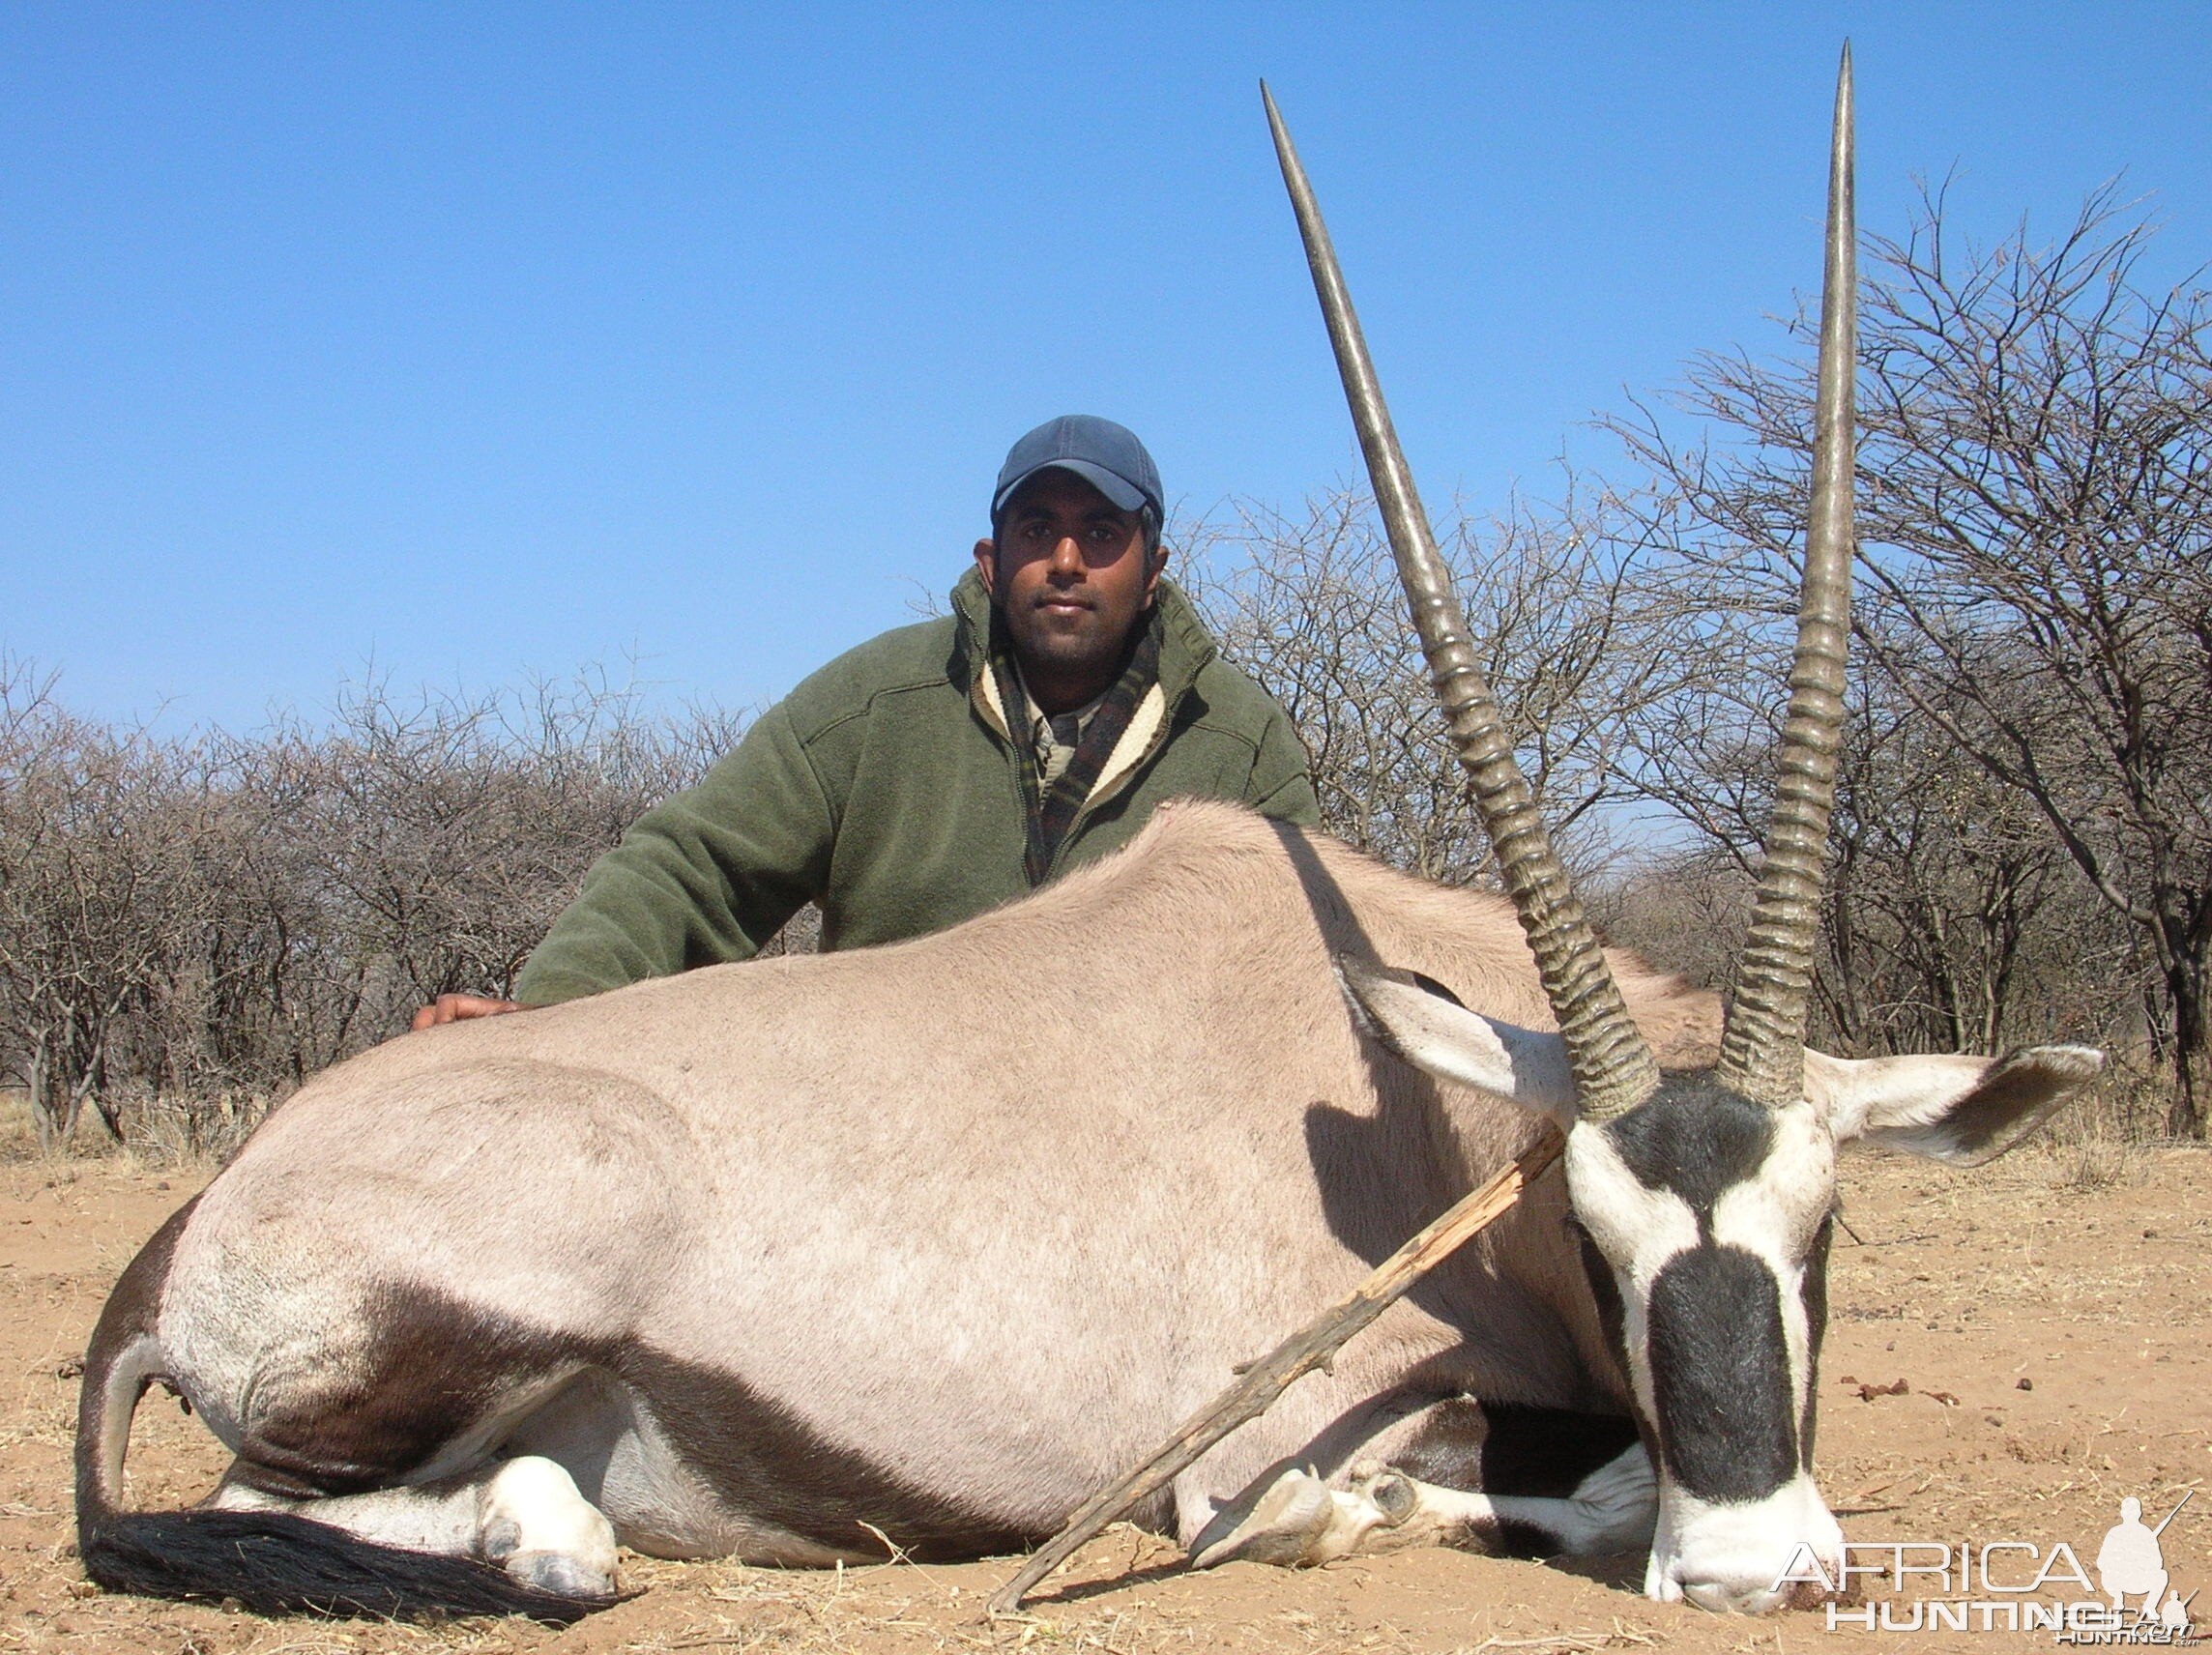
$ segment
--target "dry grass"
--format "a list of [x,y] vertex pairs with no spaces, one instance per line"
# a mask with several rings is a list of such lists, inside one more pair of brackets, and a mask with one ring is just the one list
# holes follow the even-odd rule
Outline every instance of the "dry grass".
[[0,1165],[37,1162],[60,1176],[73,1167],[123,1164],[157,1173],[209,1176],[225,1164],[268,1112],[268,1099],[225,1094],[215,1098],[187,1100],[157,1097],[128,1106],[123,1115],[127,1138],[119,1145],[94,1112],[87,1110],[67,1151],[51,1150],[41,1144],[26,1093],[18,1089],[0,1089]]

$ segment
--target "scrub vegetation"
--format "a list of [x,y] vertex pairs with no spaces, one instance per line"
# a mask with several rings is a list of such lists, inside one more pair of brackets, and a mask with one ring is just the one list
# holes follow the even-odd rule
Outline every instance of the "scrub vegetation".
[[[1843,1056],[2090,1040],[2115,1057],[2108,1081],[2061,1130],[2101,1139],[2202,1138],[2212,1084],[2212,323],[2200,284],[2145,285],[2150,228],[2102,192],[2057,241],[1964,245],[1933,193],[1904,240],[1868,242],[1860,336],[1859,563],[1853,698],[1833,835],[1814,1041]],[[449,991],[502,995],[590,863],[644,807],[693,780],[747,721],[713,708],[667,713],[601,675],[471,697],[350,688],[326,719],[287,715],[249,735],[120,727],[74,715],[50,677],[0,662],[0,1083],[20,1089],[42,1147],[135,1141],[182,1157],[218,1157],[305,1075],[401,1029],[410,1009]],[[1557,499],[1438,523],[1532,783],[1603,929],[1697,981],[1728,986],[1761,838],[1808,483],[1814,316],[1801,314],[1772,360],[1740,351],[1699,358],[1669,398],[1608,421],[1620,451],[1612,477],[1570,477]],[[1330,829],[1385,859],[1448,883],[1485,880],[1490,856],[1443,738],[1368,501],[1340,490],[1288,512],[1253,506],[1170,535],[1182,577],[1231,654],[1282,700],[1307,741]]]

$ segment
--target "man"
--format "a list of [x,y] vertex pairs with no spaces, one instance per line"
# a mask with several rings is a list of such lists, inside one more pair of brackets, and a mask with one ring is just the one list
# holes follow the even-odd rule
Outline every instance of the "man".
[[753,956],[807,900],[822,908],[824,949],[886,943],[941,929],[1012,899],[1128,841],[1158,803],[1182,795],[1233,798],[1294,824],[1319,823],[1303,749],[1279,706],[1220,657],[1186,598],[1163,578],[1162,488],[1150,455],[1125,427],[1090,416],[1063,416],[1031,431],[1010,450],[992,500],[992,531],[952,594],[952,616],[886,633],[830,663],[767,712],[698,786],[648,813],[594,867],[519,977],[516,1002],[449,995],[415,1014],[415,1028],[600,993],[644,978]]

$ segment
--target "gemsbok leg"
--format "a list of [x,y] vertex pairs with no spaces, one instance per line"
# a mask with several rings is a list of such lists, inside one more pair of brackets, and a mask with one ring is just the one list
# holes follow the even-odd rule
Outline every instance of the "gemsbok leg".
[[220,1511],[286,1512],[332,1526],[369,1543],[495,1563],[526,1586],[550,1593],[604,1597],[615,1592],[616,1538],[610,1521],[582,1495],[566,1467],[542,1456],[525,1456],[493,1463],[466,1474],[354,1495],[303,1497],[275,1494],[257,1486],[235,1466],[209,1503]]
[[1309,1566],[1349,1555],[1437,1545],[1521,1556],[1601,1553],[1647,1547],[1657,1515],[1657,1485],[1647,1456],[1626,1419],[1540,1408],[1484,1407],[1467,1396],[1441,1400],[1399,1419],[1370,1441],[1340,1488],[1308,1469],[1289,1467],[1224,1508],[1192,1546],[1194,1567],[1206,1567],[1237,1559]]

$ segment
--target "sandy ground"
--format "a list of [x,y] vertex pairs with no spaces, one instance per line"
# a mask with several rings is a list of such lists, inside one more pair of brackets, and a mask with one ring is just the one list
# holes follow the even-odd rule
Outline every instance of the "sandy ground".
[[[806,1573],[626,1558],[626,1582],[644,1595],[564,1633],[505,1620],[416,1627],[263,1619],[220,1609],[109,1597],[85,1582],[73,1553],[68,1466],[77,1357],[109,1284],[144,1237],[196,1186],[195,1177],[108,1160],[0,1165],[0,1648],[194,1655],[306,1655],[341,1651],[771,1651],[1104,1650],[1120,1655],[1208,1649],[1268,1651],[1985,1649],[2053,1643],[2051,1631],[1897,1635],[1826,1625],[1822,1611],[1732,1620],[1644,1601],[1639,1557],[1550,1566],[1428,1550],[1295,1574],[1249,1564],[1186,1577],[1168,1544],[1120,1526],[1084,1551],[1019,1622],[984,1623],[977,1611],[1010,1562]],[[1991,1542],[2069,1543],[2088,1570],[2123,1495],[2138,1495],[2154,1522],[2212,1472],[2211,1154],[2187,1148],[2124,1152],[2095,1147],[2028,1150],[1974,1175],[1870,1156],[1848,1163],[1846,1220],[1832,1267],[1833,1318],[1821,1382],[1819,1478],[1853,1541]],[[180,1506],[206,1491],[222,1464],[213,1440],[159,1394],[140,1410],[131,1465],[134,1498],[147,1506]],[[2167,1564],[2184,1597],[2212,1582],[2212,1496],[2199,1495],[2163,1535]],[[1891,1600],[1901,1620],[1915,1597],[1962,1597],[1928,1582]]]

